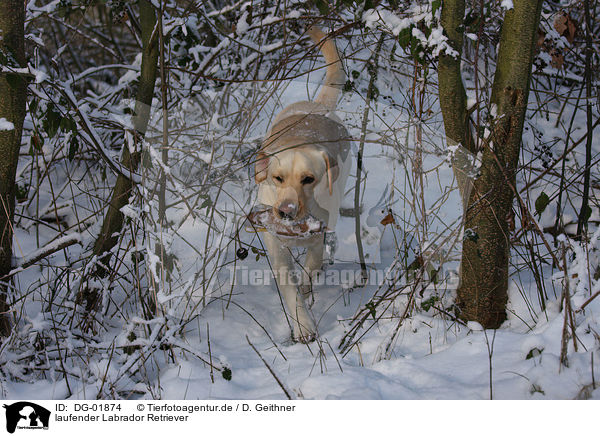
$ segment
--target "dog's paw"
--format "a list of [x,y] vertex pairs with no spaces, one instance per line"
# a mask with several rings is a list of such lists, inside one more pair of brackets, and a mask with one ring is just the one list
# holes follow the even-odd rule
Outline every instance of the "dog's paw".
[[304,335],[300,335],[294,334],[293,340],[300,343],[307,344],[315,341],[317,336],[316,333],[305,333]]
[[306,344],[314,341],[317,337],[316,330],[311,319],[307,320],[301,325],[297,323],[294,327],[293,336],[294,341],[299,342]]

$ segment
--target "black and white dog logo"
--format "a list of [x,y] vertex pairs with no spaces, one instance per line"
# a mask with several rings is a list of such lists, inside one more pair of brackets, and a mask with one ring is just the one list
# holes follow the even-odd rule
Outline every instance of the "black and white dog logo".
[[31,402],[17,402],[10,405],[6,405],[2,406],[6,409],[6,428],[9,433],[14,433],[17,428],[22,429],[48,429],[50,416],[51,412],[43,407]]

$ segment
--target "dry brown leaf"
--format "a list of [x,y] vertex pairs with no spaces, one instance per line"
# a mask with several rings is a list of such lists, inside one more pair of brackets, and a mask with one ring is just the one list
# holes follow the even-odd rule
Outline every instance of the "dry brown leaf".
[[562,36],[566,38],[569,43],[573,43],[577,29],[577,24],[572,18],[569,14],[563,11],[556,16],[554,20],[554,27],[557,32]]
[[538,29],[537,33],[537,37],[536,46],[538,48],[542,47],[545,41],[546,34],[543,30],[539,29]]
[[385,225],[394,224],[395,222],[394,218],[392,214],[393,213],[388,213],[381,221],[380,223],[385,226]]
[[560,51],[553,50],[551,54],[552,58],[551,63],[552,67],[553,67],[557,69],[561,69],[563,65],[564,62],[564,58],[563,54],[559,52]]
[[567,16],[563,13],[558,13],[554,20],[554,27],[557,32],[562,36],[564,31],[567,29]]

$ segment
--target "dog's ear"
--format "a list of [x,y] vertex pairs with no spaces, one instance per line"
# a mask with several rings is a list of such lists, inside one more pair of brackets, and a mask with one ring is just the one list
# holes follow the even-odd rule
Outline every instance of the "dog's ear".
[[269,157],[263,152],[259,152],[257,159],[255,163],[255,182],[258,184],[263,182],[267,177],[267,170],[269,163]]
[[332,195],[333,187],[333,182],[338,178],[339,174],[339,167],[337,162],[334,158],[330,157],[327,152],[323,152],[323,157],[325,161],[328,180],[329,194]]

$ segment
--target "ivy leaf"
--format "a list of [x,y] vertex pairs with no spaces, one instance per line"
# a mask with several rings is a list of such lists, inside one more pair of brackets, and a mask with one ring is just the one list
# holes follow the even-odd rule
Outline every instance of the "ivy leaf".
[[410,26],[400,31],[398,35],[398,41],[400,45],[403,49],[407,49],[409,47],[412,37],[412,26]]
[[537,215],[540,216],[546,208],[550,201],[550,199],[546,193],[542,192],[538,197],[535,202],[535,207]]
[[38,100],[36,99],[32,99],[29,103],[29,108],[32,114],[35,114],[37,110],[38,106]]
[[73,161],[74,158],[79,148],[79,143],[76,136],[73,136],[70,141],[69,144],[68,157],[69,161]]
[[71,117],[67,116],[63,117],[60,122],[60,127],[63,131],[67,132],[68,131],[74,132],[77,130],[77,126],[75,122]]
[[200,209],[206,208],[210,208],[212,204],[212,201],[210,197],[206,196],[204,199],[203,203],[200,205]]
[[365,11],[375,8],[374,1],[370,0],[365,0],[363,10]]
[[426,312],[434,306],[436,302],[440,300],[438,296],[432,295],[429,299],[425,300],[421,303],[421,308]]
[[592,214],[592,208],[588,205],[584,213],[583,220],[584,223],[588,223],[587,222],[590,218]]
[[61,123],[62,117],[60,113],[55,109],[54,105],[50,105],[47,111],[43,120],[42,125],[49,138],[53,138],[57,133]]
[[370,314],[376,322],[376,313],[375,304],[372,302],[368,302],[365,306],[369,311]]
[[322,15],[328,15],[329,13],[329,6],[326,0],[315,0],[315,4],[317,8]]
[[526,360],[528,360],[538,356],[541,355],[544,349],[545,348],[539,348],[535,347],[531,349],[526,356]]

